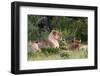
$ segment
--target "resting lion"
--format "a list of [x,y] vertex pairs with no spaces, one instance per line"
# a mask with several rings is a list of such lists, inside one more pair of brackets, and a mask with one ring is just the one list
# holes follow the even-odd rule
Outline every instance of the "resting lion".
[[47,40],[35,41],[32,43],[31,47],[33,52],[41,51],[42,48],[59,48],[59,42],[62,38],[62,34],[60,32],[56,31],[51,31],[49,35],[48,36]]

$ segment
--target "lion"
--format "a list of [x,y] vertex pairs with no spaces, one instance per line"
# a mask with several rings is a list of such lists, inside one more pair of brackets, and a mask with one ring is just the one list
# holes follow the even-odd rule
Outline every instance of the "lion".
[[48,36],[47,40],[33,41],[31,47],[33,52],[37,52],[40,51],[41,53],[41,49],[44,48],[59,48],[59,41],[62,40],[62,36],[61,32],[55,31],[51,31],[49,35]]
[[69,46],[69,50],[78,50],[79,52],[80,49],[81,39],[77,38],[74,38],[72,41],[71,45]]

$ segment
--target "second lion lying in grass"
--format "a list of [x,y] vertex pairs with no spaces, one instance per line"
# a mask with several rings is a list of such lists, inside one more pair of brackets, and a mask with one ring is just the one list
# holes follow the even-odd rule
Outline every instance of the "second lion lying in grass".
[[33,52],[41,51],[42,48],[59,48],[59,42],[62,38],[62,34],[60,32],[56,31],[51,31],[51,32],[48,36],[47,40],[36,41],[32,42],[32,43],[31,47]]
[[69,50],[75,50],[79,51],[80,50],[81,40],[82,39],[78,38],[75,37],[72,41],[71,45],[69,46]]

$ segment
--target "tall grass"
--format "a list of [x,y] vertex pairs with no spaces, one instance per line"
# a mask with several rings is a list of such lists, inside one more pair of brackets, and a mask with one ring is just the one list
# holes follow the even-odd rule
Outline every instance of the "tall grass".
[[85,50],[78,50],[80,51],[75,50],[75,51],[68,50],[64,50],[56,48],[43,48],[41,52],[38,52],[34,53],[31,51],[28,52],[28,59],[29,61],[38,60],[55,60],[68,59],[81,59],[88,58],[88,51],[84,49]]

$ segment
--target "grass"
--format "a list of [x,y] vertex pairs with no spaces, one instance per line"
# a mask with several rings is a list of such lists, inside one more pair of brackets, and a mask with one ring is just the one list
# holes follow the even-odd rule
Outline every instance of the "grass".
[[31,51],[28,52],[28,59],[29,61],[38,60],[55,60],[68,59],[81,59],[88,58],[88,51],[86,49],[82,50],[84,49],[77,51],[73,50],[75,51],[67,50],[65,50],[57,48],[44,48],[43,47],[42,52],[38,52],[34,53]]

